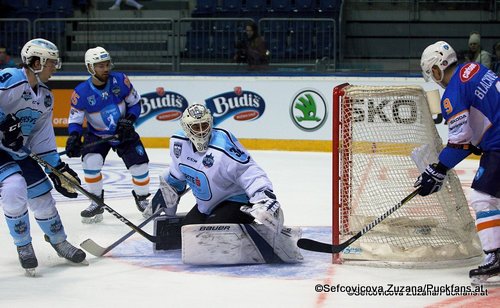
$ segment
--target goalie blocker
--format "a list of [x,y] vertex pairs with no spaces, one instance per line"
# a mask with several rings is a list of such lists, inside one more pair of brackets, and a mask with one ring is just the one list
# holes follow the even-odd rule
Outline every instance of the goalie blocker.
[[296,244],[301,235],[301,229],[297,227],[285,227],[277,234],[266,226],[254,223],[250,224],[197,224],[181,226],[182,216],[168,216],[164,215],[155,219],[155,236],[167,236],[173,240],[167,242],[154,244],[155,251],[178,249],[182,247],[182,260],[184,264],[201,265],[225,265],[248,264],[279,263],[294,263],[301,262],[303,258]]

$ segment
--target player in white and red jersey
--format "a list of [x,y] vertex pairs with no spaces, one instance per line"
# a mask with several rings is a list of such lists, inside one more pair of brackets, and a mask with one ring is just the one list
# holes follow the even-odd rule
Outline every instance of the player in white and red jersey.
[[445,89],[441,102],[442,115],[448,124],[448,143],[439,156],[439,162],[429,165],[415,183],[416,187],[421,186],[420,195],[425,196],[440,190],[447,171],[455,166],[472,153],[481,154],[480,165],[472,184],[471,205],[476,213],[476,225],[478,233],[485,255],[485,262],[476,269],[471,270],[469,274],[474,283],[487,283],[487,279],[491,276],[496,276],[500,274],[500,143],[500,81],[498,76],[486,67],[478,63],[458,64],[456,53],[450,45],[442,40],[427,47],[422,54],[421,65],[425,80],[432,79]]

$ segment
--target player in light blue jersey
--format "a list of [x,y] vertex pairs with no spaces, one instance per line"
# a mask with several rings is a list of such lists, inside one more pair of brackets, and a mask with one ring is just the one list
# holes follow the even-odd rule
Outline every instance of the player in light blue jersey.
[[[104,197],[102,169],[107,155],[112,148],[116,152],[132,175],[133,188],[132,192],[138,209],[143,213],[149,202],[149,158],[139,136],[134,128],[134,122],[139,116],[141,111],[140,96],[134,88],[125,74],[117,72],[110,72],[113,66],[110,54],[102,47],[88,49],[85,55],[85,61],[86,67],[91,77],[77,86],[72,94],[69,121],[69,137],[66,144],[66,150],[69,157],[82,157],[85,180],[91,193],[103,199]],[[81,212],[82,223],[96,223],[102,221],[104,209],[93,201],[90,206]],[[118,139],[92,146],[85,146],[99,140],[115,135]],[[88,130],[82,143],[83,127],[84,120],[86,120]]]
[[448,170],[454,167],[472,153],[481,154],[480,165],[472,184],[473,191],[470,197],[471,205],[476,213],[476,227],[485,255],[485,262],[476,269],[471,270],[469,274],[474,283],[481,283],[488,284],[488,278],[500,275],[500,92],[500,82],[498,77],[489,69],[478,63],[457,64],[457,55],[449,44],[441,40],[427,47],[422,54],[421,65],[425,80],[432,79],[445,89],[441,102],[441,108],[442,114],[448,125],[448,143],[439,156],[439,162],[429,165],[416,181],[415,186],[421,188],[420,195],[425,196],[440,190]]
[[170,154],[172,161],[169,169],[160,179],[160,187],[147,211],[156,212],[155,201],[158,194],[163,197],[167,215],[172,215],[176,212],[180,194],[189,186],[196,200],[196,204],[183,219],[182,225],[231,223],[236,224],[250,224],[256,219],[273,232],[285,234],[277,240],[280,247],[287,250],[286,256],[279,256],[284,262],[299,262],[302,257],[290,232],[296,232],[295,237],[299,237],[300,229],[283,228],[283,215],[280,205],[273,191],[273,186],[267,175],[250,156],[247,151],[234,135],[228,131],[218,128],[213,128],[213,118],[210,112],[204,105],[195,104],[188,107],[183,113],[181,124],[183,130],[173,135],[170,140]]
[[76,263],[83,262],[86,257],[84,252],[66,241],[67,237],[50,191],[52,186],[45,173],[47,172],[57,191],[69,198],[77,198],[77,193],[71,185],[54,174],[42,169],[22,148],[25,147],[32,152],[37,154],[61,172],[75,181],[80,182],[76,173],[65,163],[61,161],[57,152],[54,132],[52,124],[52,117],[54,100],[51,92],[45,84],[61,65],[57,47],[49,41],[38,38],[27,42],[21,51],[22,67],[5,69],[0,72],[0,194],[2,198],[2,206],[10,233],[17,248],[21,265],[29,275],[34,275],[38,262],[33,249],[30,231],[30,223],[28,208],[32,211],[35,218],[48,240],[60,256]]

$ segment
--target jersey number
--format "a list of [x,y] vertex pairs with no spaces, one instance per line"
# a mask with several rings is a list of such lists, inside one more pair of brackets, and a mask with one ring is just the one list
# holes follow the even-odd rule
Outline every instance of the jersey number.
[[8,73],[6,73],[0,76],[0,82],[3,83],[9,79],[11,76],[12,78],[12,74]]
[[236,148],[232,147],[231,147],[229,151],[234,153],[237,157],[241,157],[244,154],[243,151],[240,150]]

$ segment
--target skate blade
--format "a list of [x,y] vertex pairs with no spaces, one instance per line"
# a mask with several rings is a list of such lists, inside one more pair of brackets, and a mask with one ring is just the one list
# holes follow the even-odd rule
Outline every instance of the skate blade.
[[25,276],[28,277],[36,277],[36,269],[34,268],[30,268],[32,269],[25,269]]
[[92,217],[82,217],[82,223],[87,224],[92,224],[101,222],[103,220],[103,216],[102,214],[98,214]]
[[500,286],[500,276],[498,275],[492,275],[494,276],[486,275],[480,275],[482,276],[478,276],[471,279],[471,284],[474,285],[494,286]]
[[67,265],[75,267],[82,267],[89,266],[89,262],[85,259],[82,261],[78,263],[73,262],[70,260],[64,258],[66,262]]
[[68,264],[78,267],[83,266],[89,266],[89,262],[85,259],[79,263],[76,263],[69,260],[67,260]]

